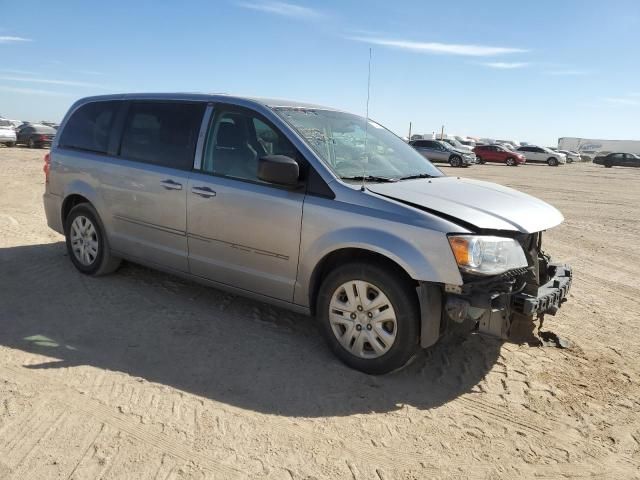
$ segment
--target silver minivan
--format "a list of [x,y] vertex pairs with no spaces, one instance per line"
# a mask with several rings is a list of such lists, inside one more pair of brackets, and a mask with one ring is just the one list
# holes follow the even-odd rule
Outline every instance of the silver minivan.
[[542,232],[564,221],[559,211],[538,199],[503,186],[445,175],[404,141],[374,121],[329,108],[286,101],[194,94],[129,94],[84,98],[73,105],[64,119],[45,162],[46,184],[44,203],[48,226],[65,235],[70,259],[79,271],[92,276],[113,272],[124,259],[317,317],[330,348],[349,366],[374,375],[403,367],[420,348],[430,347],[455,324],[474,325],[479,332],[508,339],[518,321],[532,326],[534,318],[556,313],[571,286],[571,268],[552,263],[542,248]]

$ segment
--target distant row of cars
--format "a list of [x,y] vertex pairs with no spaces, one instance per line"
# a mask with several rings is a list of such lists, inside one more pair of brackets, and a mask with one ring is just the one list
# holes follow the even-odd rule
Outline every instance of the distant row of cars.
[[56,133],[56,129],[57,125],[53,124],[33,124],[25,121],[16,127],[13,121],[4,119],[0,119],[0,143],[10,147],[20,144],[25,145],[30,148],[38,148],[49,147]]
[[483,164],[488,162],[504,164],[508,166],[517,166],[527,163],[544,163],[550,166],[556,166],[574,161],[579,155],[574,152],[565,153],[547,148],[531,145],[516,147],[506,143],[482,144],[477,144],[472,149],[462,144],[456,144],[456,140],[451,138],[441,140],[419,139],[410,141],[409,144],[425,157],[434,163],[443,162],[448,163],[453,167],[465,167],[475,164]]

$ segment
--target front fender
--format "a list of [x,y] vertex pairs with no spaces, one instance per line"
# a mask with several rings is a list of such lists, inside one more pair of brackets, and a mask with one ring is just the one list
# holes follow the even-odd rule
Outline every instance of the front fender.
[[309,290],[314,271],[323,259],[335,251],[352,248],[373,252],[384,256],[397,264],[413,279],[427,282],[461,284],[461,276],[454,261],[447,257],[452,255],[445,235],[437,232],[423,232],[423,235],[431,237],[425,242],[415,243],[396,233],[369,227],[348,227],[329,231],[301,246],[300,259],[294,299],[294,303],[309,306]]

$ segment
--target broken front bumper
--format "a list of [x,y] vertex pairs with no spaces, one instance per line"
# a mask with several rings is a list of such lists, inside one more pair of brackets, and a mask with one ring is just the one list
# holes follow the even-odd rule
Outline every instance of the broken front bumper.
[[534,319],[546,314],[555,315],[568,296],[572,279],[572,270],[570,266],[559,264],[548,264],[549,280],[532,292],[530,287],[526,289],[525,274],[521,272],[511,272],[495,279],[469,283],[462,286],[445,286],[446,297],[445,310],[448,319],[460,323],[471,320],[475,321],[479,332],[504,339],[509,338],[515,321],[527,321],[532,324]]
[[546,284],[538,288],[538,292],[536,296],[520,293],[513,295],[513,308],[516,312],[526,316],[545,314],[549,314],[554,315],[566,299],[570,290],[572,281],[572,270],[569,265],[552,264],[548,267],[555,269],[555,274]]

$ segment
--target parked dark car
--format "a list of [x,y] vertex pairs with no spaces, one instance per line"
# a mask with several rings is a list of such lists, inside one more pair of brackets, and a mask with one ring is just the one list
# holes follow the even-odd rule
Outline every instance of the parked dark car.
[[54,128],[48,126],[36,124],[31,124],[20,128],[17,132],[17,136],[16,143],[26,145],[30,148],[39,148],[50,147],[56,132]]
[[608,153],[610,154],[596,156],[593,161],[593,163],[605,166],[606,168],[610,168],[613,166],[640,167],[640,156],[630,153]]
[[495,144],[493,145],[486,145],[476,146],[473,150],[476,155],[477,163],[482,164],[487,162],[502,163],[512,167],[526,163],[526,158],[522,154],[513,151],[499,144]]

